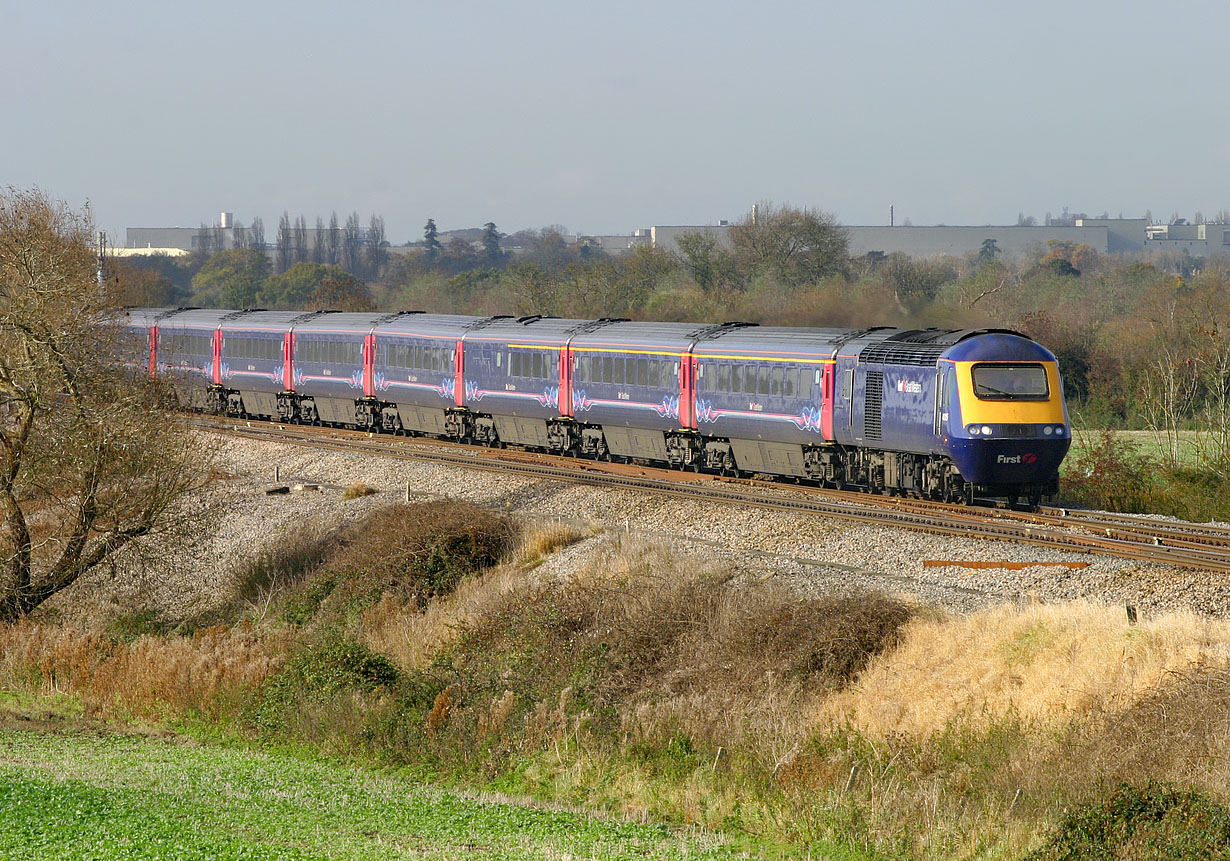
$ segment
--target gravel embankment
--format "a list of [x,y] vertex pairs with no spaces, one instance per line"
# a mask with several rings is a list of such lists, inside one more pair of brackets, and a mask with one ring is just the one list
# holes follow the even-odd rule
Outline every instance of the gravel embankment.
[[[525,516],[595,522],[605,531],[567,550],[549,564],[548,571],[580,563],[606,551],[625,531],[663,544],[680,553],[753,577],[774,576],[808,594],[851,589],[882,589],[962,613],[1006,601],[1087,599],[1114,604],[1132,603],[1145,613],[1184,609],[1212,615],[1230,615],[1230,587],[1220,575],[979,539],[938,536],[898,528],[869,526],[835,519],[681,500],[618,489],[605,489],[362,454],[327,452],[280,443],[224,438],[219,450],[220,467],[235,476],[217,483],[212,502],[222,503],[222,515],[196,545],[150,561],[139,573],[96,572],[55,602],[64,616],[109,604],[115,611],[155,605],[178,617],[203,610],[228,598],[237,567],[284,531],[332,525],[403,498],[408,485],[412,499],[445,494]],[[923,566],[927,561],[1092,562],[1081,571],[1047,564],[1018,570]],[[268,496],[276,465],[283,484],[316,483],[322,490]],[[382,492],[344,502],[341,488],[360,480]]]

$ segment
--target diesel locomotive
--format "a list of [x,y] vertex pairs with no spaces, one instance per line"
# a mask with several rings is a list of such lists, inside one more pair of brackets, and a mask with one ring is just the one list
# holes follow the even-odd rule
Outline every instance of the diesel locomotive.
[[430,435],[473,444],[514,445],[570,456],[644,461],[732,475],[757,473],[817,482],[826,486],[957,501],[993,496],[1034,506],[1057,489],[1058,468],[1070,445],[1070,430],[1056,357],[1021,333],[995,329],[791,328],[735,323],[706,325],[522,316],[476,317],[409,312],[391,314],[144,308],[124,312],[133,366],[169,378],[185,405],[240,418],[345,426],[376,432]]

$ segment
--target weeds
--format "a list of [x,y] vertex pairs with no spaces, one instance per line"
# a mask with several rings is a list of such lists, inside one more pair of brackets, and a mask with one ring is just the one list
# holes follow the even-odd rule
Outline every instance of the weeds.
[[1046,845],[1028,856],[1028,861],[1077,861],[1114,858],[1230,859],[1230,812],[1201,794],[1150,781],[1143,787],[1120,784],[1103,801],[1086,804],[1064,817],[1055,834]]
[[369,496],[376,494],[378,491],[361,481],[356,481],[345,488],[343,492],[343,500],[349,500]]

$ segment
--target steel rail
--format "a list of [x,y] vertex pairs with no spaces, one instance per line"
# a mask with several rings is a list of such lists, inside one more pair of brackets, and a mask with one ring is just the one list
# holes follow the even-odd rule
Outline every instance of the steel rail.
[[1218,545],[1203,545],[1168,522],[1163,529],[1164,539],[1154,530],[1109,527],[1109,531],[1084,532],[1081,525],[1061,516],[975,508],[806,487],[741,480],[648,467],[631,467],[529,452],[473,447],[445,441],[378,435],[362,431],[196,416],[189,423],[204,430],[299,445],[510,473],[533,478],[623,488],[700,501],[710,501],[913,529],[933,534],[1014,542],[1075,553],[1092,554],[1230,573],[1230,551]]

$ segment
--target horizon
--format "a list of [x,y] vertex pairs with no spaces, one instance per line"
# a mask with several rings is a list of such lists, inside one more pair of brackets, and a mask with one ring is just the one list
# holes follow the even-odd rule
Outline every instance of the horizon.
[[1200,3],[1168,8],[1103,0],[1074,6],[1053,0],[1020,7],[961,0],[936,9],[899,2],[868,7],[778,2],[755,7],[697,2],[594,8],[547,0],[519,7],[361,4],[344,17],[322,2],[251,4],[220,0],[202,15],[140,0],[120,0],[105,11],[40,4],[10,9],[7,49],[0,57],[15,133],[0,143],[5,185],[40,188],[78,208],[90,201],[98,227],[117,237],[127,226],[211,223],[223,209],[275,227],[280,213],[383,215],[388,236],[414,242],[429,216],[445,231],[492,220],[506,233],[558,223],[585,235],[620,234],[653,224],[687,225],[739,219],[756,200],[824,210],[851,226],[887,225],[890,205],[899,224],[1004,226],[1068,209],[1125,214],[1216,212],[1229,207],[1217,180],[1230,148],[1230,120],[1219,108],[1221,34],[1230,29],[1230,6]]

